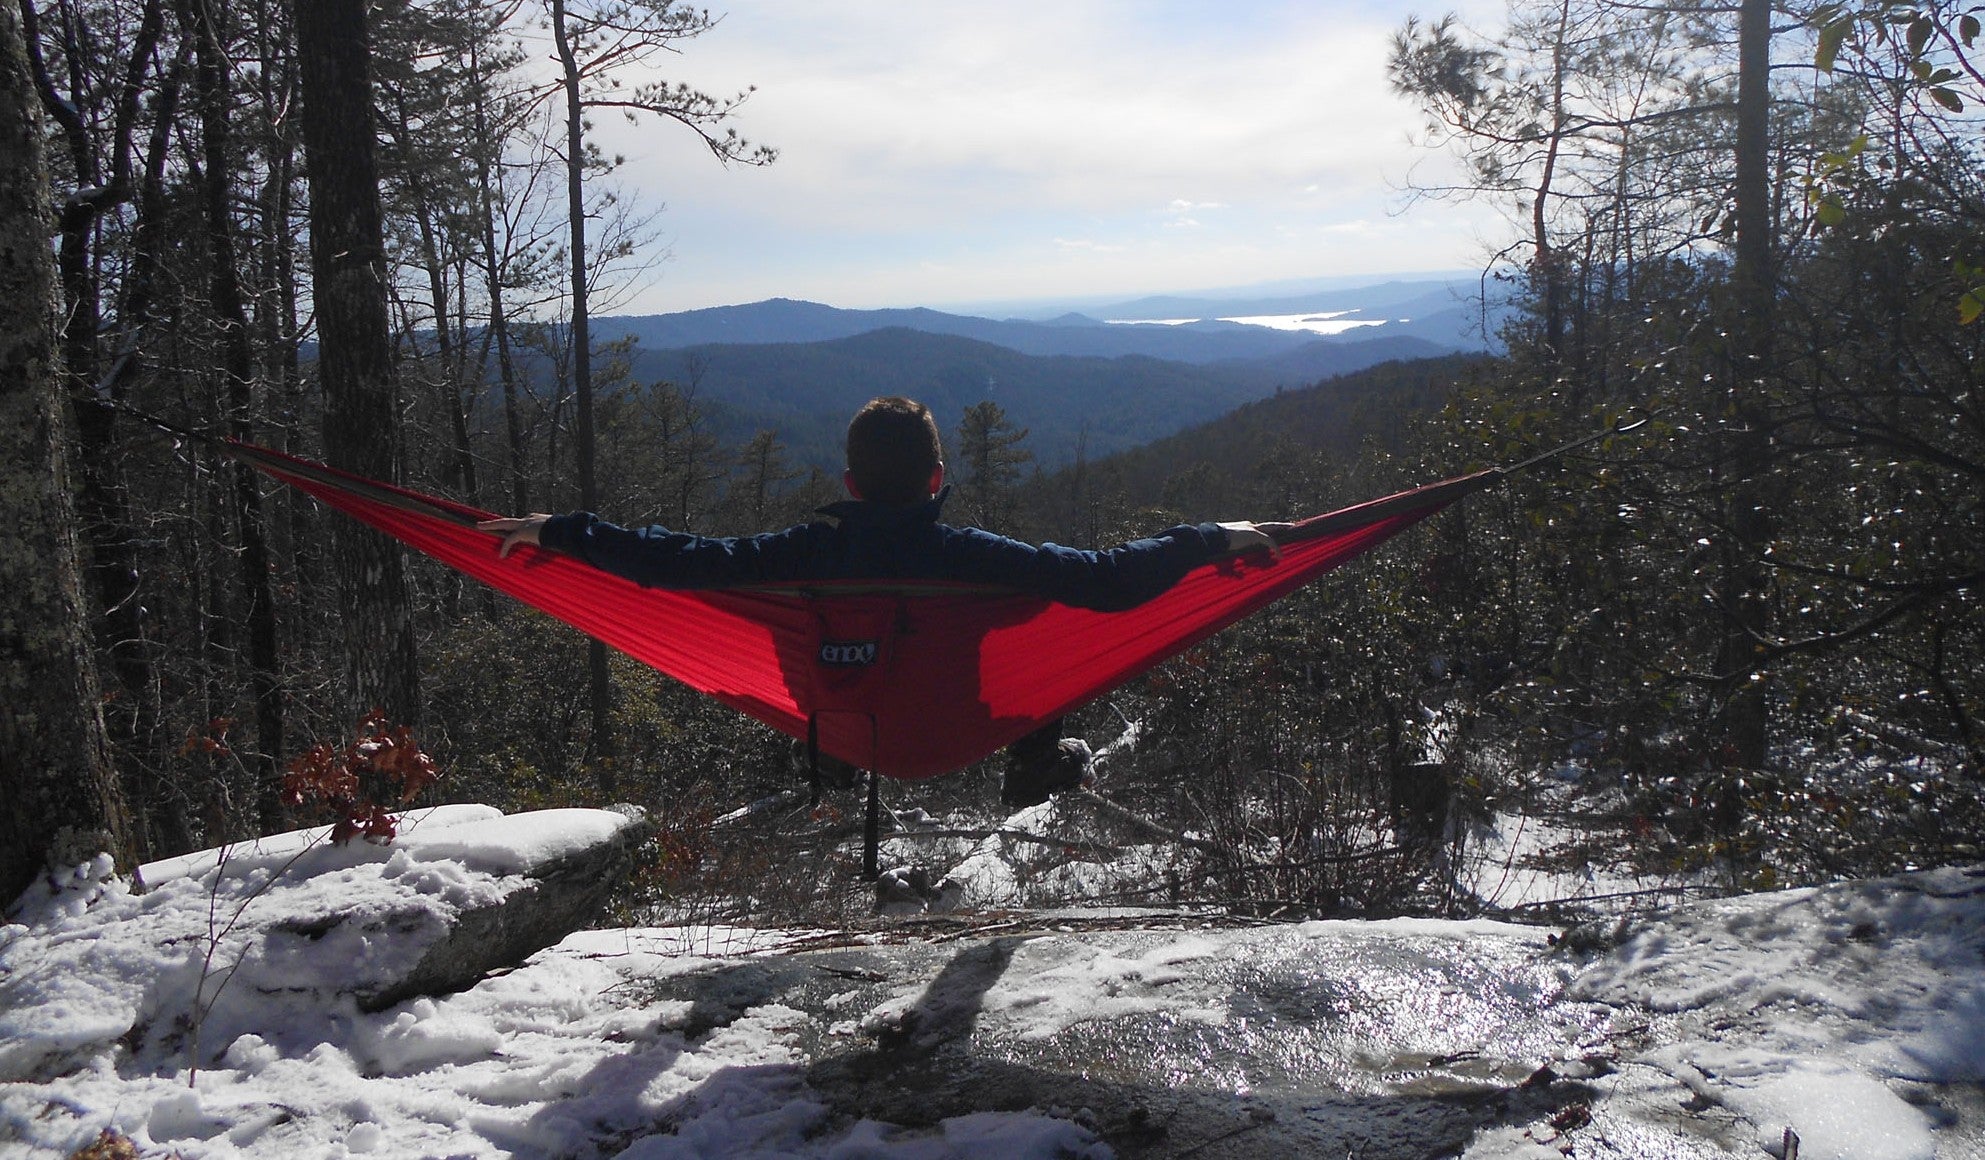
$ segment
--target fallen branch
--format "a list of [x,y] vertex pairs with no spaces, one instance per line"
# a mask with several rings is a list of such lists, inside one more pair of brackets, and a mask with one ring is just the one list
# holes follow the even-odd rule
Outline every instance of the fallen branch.
[[1231,852],[1219,843],[1193,837],[1166,826],[1101,796],[1092,789],[1083,788],[1069,791],[1062,796],[1085,801],[1106,815],[1128,824],[1133,828],[1187,847],[1227,857]]
[[1098,854],[1119,854],[1124,851],[1122,846],[1076,839],[1038,835],[1024,831],[1001,827],[992,829],[946,829],[918,828],[901,830],[883,835],[883,840],[890,841],[909,839],[960,839],[978,841],[996,837],[1022,842]]
[[1297,870],[1323,865],[1342,865],[1382,857],[1407,853],[1407,848],[1399,846],[1383,846],[1338,855],[1320,855],[1296,861],[1248,862],[1220,868],[1207,868],[1203,872],[1209,875]]
[[1569,905],[1621,900],[1664,895],[1684,895],[1692,891],[1700,892],[1706,896],[1715,896],[1720,892],[1710,887],[1678,885],[1592,895],[1529,901],[1502,908],[1510,912]]
[[786,790],[757,800],[716,818],[710,822],[710,827],[714,828],[737,823],[799,801],[804,795],[799,790]]

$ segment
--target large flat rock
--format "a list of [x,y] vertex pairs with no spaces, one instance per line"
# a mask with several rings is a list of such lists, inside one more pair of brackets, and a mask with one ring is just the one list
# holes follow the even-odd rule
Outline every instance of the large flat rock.
[[[0,941],[0,974],[28,978],[60,999],[29,1011],[0,1010],[0,1080],[55,1072],[138,1042],[198,1060],[245,1035],[317,1027],[329,1038],[341,1013],[380,1011],[415,996],[453,993],[592,923],[651,828],[638,810],[549,810],[510,815],[482,806],[450,806],[408,814],[393,843],[330,845],[323,828],[297,831],[148,864],[130,884],[110,876],[107,864],[79,868],[55,889],[41,884],[17,902],[9,938]],[[86,911],[101,934],[87,939],[37,938],[35,928],[52,929]]]

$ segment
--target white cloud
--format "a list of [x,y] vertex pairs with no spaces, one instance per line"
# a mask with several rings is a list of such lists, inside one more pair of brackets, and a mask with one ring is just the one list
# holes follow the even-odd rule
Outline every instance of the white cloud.
[[[742,133],[781,148],[782,160],[767,169],[721,168],[677,125],[599,123],[611,149],[629,154],[626,180],[669,208],[659,222],[676,254],[639,308],[674,309],[788,293],[856,306],[985,297],[978,283],[1037,281],[1041,293],[1179,288],[1331,273],[1463,266],[1476,258],[1444,228],[1394,233],[1377,252],[1347,250],[1357,234],[1322,231],[1328,223],[1380,218],[1400,199],[1390,186],[1418,156],[1406,142],[1416,114],[1388,91],[1382,74],[1387,35],[1404,16],[1334,4],[1252,1],[1220,6],[1153,0],[1017,0],[995,8],[946,0],[823,5],[809,0],[734,0],[718,30],[687,46],[672,77],[719,93],[759,85],[738,119]],[[1475,207],[1433,207],[1455,219],[1484,220]]]
[[1167,228],[1198,228],[1201,224],[1194,214],[1206,210],[1220,210],[1228,207],[1223,203],[1215,202],[1195,202],[1183,199],[1174,199],[1165,213],[1169,219],[1166,223]]

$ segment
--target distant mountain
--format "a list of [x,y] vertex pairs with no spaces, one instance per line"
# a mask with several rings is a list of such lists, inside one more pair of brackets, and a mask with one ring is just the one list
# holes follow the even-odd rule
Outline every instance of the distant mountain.
[[838,469],[846,419],[863,401],[880,394],[905,394],[928,402],[949,435],[967,407],[985,399],[998,403],[1016,425],[1030,429],[1029,445],[1042,465],[1051,468],[1072,459],[1080,444],[1091,457],[1126,450],[1231,411],[1244,403],[1382,362],[1442,354],[1444,349],[1413,337],[1334,342],[1314,339],[1265,359],[1194,363],[1141,356],[1034,355],[982,340],[897,326],[818,342],[710,344],[672,350],[643,347],[633,355],[636,380],[693,383],[725,440],[739,441],[759,429],[776,429],[796,461]]
[[1480,291],[1476,283],[1444,280],[1391,281],[1364,286],[1255,298],[1153,296],[1105,306],[1087,312],[1094,317],[1109,320],[1233,318],[1239,316],[1277,316],[1312,313],[1352,312],[1353,316],[1385,318],[1444,310],[1480,302]]
[[[1272,298],[1301,298],[1315,293],[1359,288],[1389,282],[1443,283],[1477,285],[1483,280],[1479,269],[1454,269],[1382,275],[1339,275],[1270,280],[1243,285],[1172,291],[1171,297],[1219,302]],[[940,310],[983,317],[1040,320],[1074,311],[1095,317],[1120,301],[1116,296],[1091,294],[980,301],[957,301],[937,305]]]
[[808,302],[776,299],[749,305],[713,308],[660,316],[604,318],[594,324],[600,338],[631,336],[647,350],[677,349],[714,344],[779,344],[829,341],[887,329],[900,329],[973,339],[1030,355],[1115,357],[1133,355],[1195,363],[1264,357],[1296,349],[1318,336],[1256,327],[1235,327],[1217,334],[1195,333],[1163,325],[1114,325],[1079,315],[1068,315],[1048,323],[983,319],[925,309],[845,310]]
[[[990,398],[1031,435],[1027,444],[1049,471],[1072,460],[1079,447],[1091,458],[1128,450],[1228,413],[1241,405],[1376,365],[1482,351],[1499,323],[1500,309],[1485,311],[1474,279],[1435,277],[1353,286],[1269,287],[1259,296],[1155,296],[1037,320],[987,318],[928,309],[846,310],[789,298],[646,317],[607,317],[594,320],[595,340],[632,339],[635,381],[692,384],[722,439],[735,445],[762,429],[775,430],[797,463],[838,471],[845,420],[866,398],[901,393],[928,401],[948,435],[968,406]],[[1291,325],[1312,314],[1370,324],[1324,336]]]
[[1451,347],[1406,333],[1396,332],[1388,328],[1380,338],[1378,328],[1356,330],[1334,338],[1318,338],[1294,350],[1270,358],[1251,360],[1241,366],[1274,382],[1269,394],[1276,388],[1304,386],[1382,363],[1432,358],[1458,353]]
[[[845,310],[810,302],[783,299],[652,316],[595,319],[595,334],[603,339],[630,337],[650,351],[717,345],[774,344],[824,342],[892,328],[973,339],[1034,356],[1120,357],[1132,355],[1195,364],[1276,358],[1321,342],[1353,343],[1397,336],[1416,338],[1442,352],[1486,349],[1476,284],[1459,281],[1394,281],[1360,288],[1254,299],[1150,298],[1118,304],[1092,314],[1069,313],[1047,320],[992,319],[925,309]],[[1219,319],[1326,314],[1373,323],[1336,336]]]

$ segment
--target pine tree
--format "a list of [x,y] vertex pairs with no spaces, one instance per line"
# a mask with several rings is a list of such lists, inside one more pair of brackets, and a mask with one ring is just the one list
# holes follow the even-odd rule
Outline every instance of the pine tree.
[[1015,427],[997,403],[987,400],[967,408],[958,427],[956,454],[961,477],[958,487],[968,516],[987,530],[1000,530],[1011,517],[1015,488],[1022,476],[1021,467],[1034,459],[1032,451],[1022,446],[1028,435],[1028,429]]

